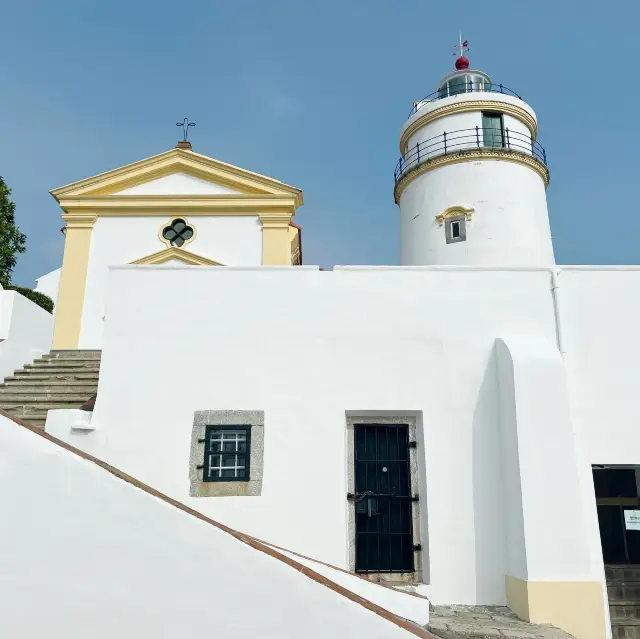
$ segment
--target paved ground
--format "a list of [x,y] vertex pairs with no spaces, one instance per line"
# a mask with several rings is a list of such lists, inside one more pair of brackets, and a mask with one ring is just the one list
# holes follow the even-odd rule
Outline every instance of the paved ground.
[[563,631],[551,626],[530,624],[519,619],[507,607],[481,606],[432,606],[430,617],[430,622],[426,627],[429,631],[443,639],[496,639],[500,638],[513,639],[572,639],[572,636]]

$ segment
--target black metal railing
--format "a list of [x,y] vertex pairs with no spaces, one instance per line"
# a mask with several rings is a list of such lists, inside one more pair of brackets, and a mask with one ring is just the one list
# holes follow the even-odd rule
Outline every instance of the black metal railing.
[[476,82],[466,81],[458,84],[448,84],[435,92],[415,102],[411,111],[409,117],[431,102],[449,97],[468,93],[485,92],[498,93],[515,97],[522,100],[522,97],[504,85],[485,82]]
[[516,131],[478,127],[474,128],[447,132],[419,142],[400,157],[394,172],[394,178],[395,184],[406,173],[420,164],[437,156],[459,153],[479,148],[486,149],[505,149],[530,155],[547,166],[546,150],[532,137]]

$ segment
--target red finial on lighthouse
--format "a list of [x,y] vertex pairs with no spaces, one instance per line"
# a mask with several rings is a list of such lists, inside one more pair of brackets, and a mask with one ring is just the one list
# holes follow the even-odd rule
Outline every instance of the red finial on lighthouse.
[[464,53],[469,50],[467,39],[463,43],[461,33],[460,31],[460,43],[455,47],[456,51],[455,50],[454,54],[459,56],[456,61],[455,66],[458,71],[465,70],[469,68],[469,61],[467,57],[465,57]]

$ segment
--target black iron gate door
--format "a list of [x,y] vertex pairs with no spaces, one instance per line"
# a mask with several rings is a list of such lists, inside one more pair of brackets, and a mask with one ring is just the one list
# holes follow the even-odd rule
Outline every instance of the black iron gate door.
[[356,553],[355,572],[412,572],[414,568],[414,554],[412,527],[412,500],[410,479],[409,434],[407,425],[397,424],[356,424],[354,428],[355,434],[355,494],[351,496],[355,503],[355,542]]

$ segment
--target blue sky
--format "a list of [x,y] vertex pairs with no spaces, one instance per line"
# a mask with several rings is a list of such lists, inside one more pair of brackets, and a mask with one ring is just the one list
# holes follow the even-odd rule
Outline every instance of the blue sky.
[[398,264],[399,216],[392,194],[399,131],[413,100],[432,92],[438,80],[452,68],[459,27],[470,43],[471,64],[522,95],[537,111],[540,143],[546,146],[551,173],[548,197],[557,263],[632,264],[640,260],[640,215],[638,199],[640,136],[638,102],[640,91],[635,41],[640,14],[639,0],[536,0],[430,0],[257,0],[170,2],[163,0],[122,2],[3,0],[0,46],[0,172],[13,190],[19,226],[28,235],[28,252],[21,257],[14,278],[18,284],[33,285],[33,278],[60,266],[63,246],[60,211],[48,190],[173,148],[180,134],[174,123],[186,116],[198,124],[190,133],[196,151],[273,177],[303,189],[306,203],[295,218],[304,228],[304,260],[316,264]]

